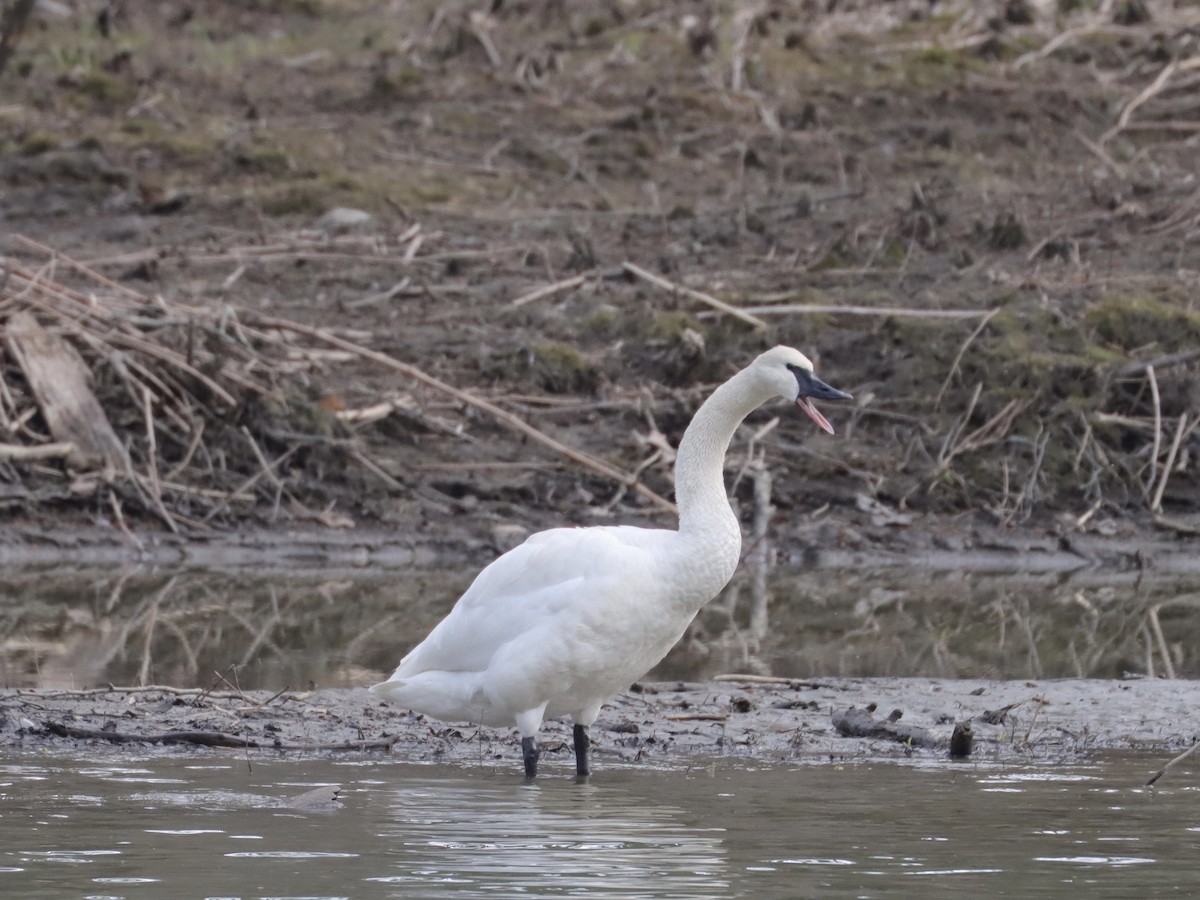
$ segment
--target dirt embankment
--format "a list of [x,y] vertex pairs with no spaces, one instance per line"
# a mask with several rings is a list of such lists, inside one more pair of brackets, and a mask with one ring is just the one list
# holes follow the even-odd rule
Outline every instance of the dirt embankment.
[[828,513],[823,547],[916,534],[962,545],[954,527],[1033,528],[1063,542],[1157,529],[1166,541],[1192,540],[1200,497],[1200,267],[1191,94],[1197,57],[1195,9],[1165,2],[1050,11],[1024,3],[850,3],[819,13],[808,4],[514,3],[509,4],[320,2],[105,4],[80,0],[61,18],[49,7],[30,23],[4,75],[0,138],[4,275],[0,280],[0,511],[56,530],[91,521],[120,527],[130,548],[146,547],[159,529],[196,537],[250,527],[383,528],[402,534],[503,547],[523,531],[565,521],[669,521],[671,449],[705,390],[766,345],[785,341],[812,352],[827,380],[856,394],[853,408],[830,410],[840,435],[828,439],[766,409],[744,431],[731,452],[735,497],[750,519],[757,468],[771,472],[777,533],[798,547]]

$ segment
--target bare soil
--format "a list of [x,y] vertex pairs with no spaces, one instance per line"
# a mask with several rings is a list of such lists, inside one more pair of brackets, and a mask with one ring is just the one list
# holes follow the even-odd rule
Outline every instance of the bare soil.
[[[734,495],[750,517],[756,464],[771,471],[776,533],[803,551],[814,516],[834,524],[817,543],[977,526],[1071,536],[1191,538],[1200,506],[1200,310],[1194,95],[1197,10],[1171,2],[1047,10],[1024,4],[848,3],[829,13],[807,4],[564,3],[306,2],[111,4],[83,0],[35,15],[3,77],[0,217],[9,264],[0,330],[22,309],[74,341],[137,478],[104,481],[68,459],[0,460],[0,507],[11,518],[59,529],[94,523],[127,528],[126,545],[140,548],[164,527],[192,536],[255,528],[376,526],[420,540],[506,545],[525,531],[571,520],[666,521],[671,449],[707,389],[776,341],[808,349],[827,380],[856,394],[853,409],[829,409],[840,435],[830,439],[773,408],[757,414],[733,448]],[[14,353],[1,353],[6,442],[34,448],[54,437]],[[435,386],[276,323],[311,327],[429,375]],[[156,341],[193,361],[233,405],[143,349]],[[687,288],[751,312],[751,320],[722,313]],[[113,314],[103,320],[62,306],[73,297]],[[582,465],[554,447],[580,451],[601,466]],[[346,206],[370,218],[328,218]]]

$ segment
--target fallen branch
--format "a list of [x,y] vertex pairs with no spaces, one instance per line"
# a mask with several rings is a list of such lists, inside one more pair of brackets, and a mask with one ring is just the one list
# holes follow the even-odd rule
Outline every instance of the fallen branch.
[[921,748],[935,748],[940,743],[925,729],[916,726],[898,725],[890,721],[877,720],[864,710],[853,707],[832,714],[832,724],[842,736],[872,739],[883,739]]
[[1196,741],[1186,750],[1171,760],[1148,780],[1145,786],[1152,786],[1173,767],[1196,752],[1200,747],[1200,741]]
[[1153,521],[1161,527],[1175,531],[1181,534],[1194,535],[1200,536],[1200,524],[1194,524],[1186,522],[1160,514],[1153,514]]
[[808,681],[800,678],[791,678],[775,676],[765,676],[750,674],[731,673],[715,676],[712,681],[722,683],[734,683],[788,687],[794,690],[809,689],[829,689],[833,686],[824,683]]
[[1121,26],[1107,26],[1092,24],[1088,24],[1083,26],[1067,29],[1058,33],[1038,49],[1027,52],[1016,59],[1010,65],[1010,69],[1015,72],[1033,62],[1041,60],[1049,56],[1062,47],[1082,37],[1088,37],[1098,33],[1123,33],[1127,30]]
[[1192,348],[1187,350],[1165,355],[1151,360],[1131,362],[1121,366],[1115,371],[1118,376],[1140,375],[1151,368],[1164,369],[1168,367],[1187,363],[1194,359],[1200,357],[1200,348]]
[[29,311],[20,311],[9,317],[7,325],[7,347],[22,371],[56,443],[73,445],[74,453],[68,458],[73,465],[84,467],[98,465],[111,476],[123,474],[129,469],[129,460],[124,447],[89,384],[90,370],[76,350],[60,336],[42,327]]
[[741,312],[756,316],[816,314],[839,314],[863,316],[902,317],[945,319],[977,319],[991,316],[995,311],[961,310],[945,310],[910,308],[825,305],[780,304],[748,307],[741,308]]
[[622,265],[622,270],[629,274],[670,292],[687,296],[697,300],[721,312],[732,316],[758,329],[767,329],[767,324],[744,310],[730,305],[708,294],[679,285],[652,273],[626,260]]
[[730,673],[716,676],[712,679],[714,682],[788,686],[795,681],[785,677]]
[[1154,366],[1146,367],[1145,373],[1150,387],[1154,416],[1153,441],[1150,457],[1150,472],[1142,493],[1149,499],[1150,491],[1157,479],[1157,469],[1162,437],[1162,422],[1161,399]]
[[544,298],[559,293],[570,290],[585,283],[589,276],[584,274],[549,284],[521,296],[509,303],[509,309],[515,309]]
[[8,444],[0,444],[0,460],[23,461],[31,461],[69,457],[77,452],[75,444],[68,442],[55,442],[39,445],[31,446]]
[[705,712],[698,712],[694,713],[670,714],[663,716],[668,721],[678,722],[685,721],[726,721],[729,717],[727,713]]
[[1174,466],[1181,443],[1188,430],[1188,414],[1185,412],[1180,415],[1175,433],[1162,469],[1161,475],[1151,499],[1150,508],[1152,513],[1161,513],[1163,495]]
[[1100,138],[1099,144],[1103,145],[1129,126],[1132,113],[1162,91],[1174,73],[1200,68],[1200,54],[1183,61],[1173,60],[1166,65],[1152,82],[1124,105],[1115,125]]
[[[254,702],[244,692],[215,691],[205,688],[184,688],[162,685],[116,686],[111,685],[100,688],[73,690],[32,690],[18,694],[25,693],[46,699],[95,697],[110,694],[162,693],[177,696],[192,696],[207,699],[233,699],[245,702]],[[285,691],[269,698],[264,704],[280,698],[291,701],[303,701],[311,698],[312,692],[295,692],[289,693]]]
[[1127,176],[1124,170],[1104,148],[1077,130],[1073,130],[1073,135],[1079,142],[1102,162],[1119,178],[1123,179]]
[[221,732],[213,732],[194,730],[165,732],[140,735],[80,726],[71,726],[55,722],[45,722],[45,729],[56,736],[87,740],[101,740],[119,744],[136,743],[187,744],[212,747],[235,748],[252,748],[285,751],[359,751],[381,749],[390,749],[397,739],[395,735],[373,740],[327,743],[292,743],[272,740],[264,741]]

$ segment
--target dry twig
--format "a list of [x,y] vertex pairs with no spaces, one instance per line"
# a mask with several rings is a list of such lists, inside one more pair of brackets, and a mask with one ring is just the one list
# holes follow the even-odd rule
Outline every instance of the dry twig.
[[[1184,60],[1173,60],[1166,64],[1154,80],[1124,105],[1115,125],[1100,138],[1099,143],[1101,147],[1122,131],[1130,127],[1130,120],[1134,112],[1162,91],[1175,73],[1200,68],[1200,54]],[[1144,123],[1158,128],[1161,123]]]
[[989,317],[995,311],[963,310],[946,310],[888,307],[870,307],[847,305],[791,304],[744,307],[739,311],[756,316],[785,315],[820,315],[837,314],[861,316],[896,317],[943,319],[977,319]]
[[950,369],[935,398],[933,406],[934,410],[939,409],[944,395],[960,364],[966,352],[972,343],[976,340],[993,317],[999,312],[999,307],[992,310],[986,315],[963,343],[953,361]]
[[622,265],[623,270],[629,274],[670,292],[690,297],[699,301],[722,313],[732,316],[758,329],[767,329],[766,323],[742,309],[730,305],[708,294],[679,285],[652,273],[631,262],[626,261]]
[[509,309],[519,308],[528,304],[562,292],[568,291],[580,286],[586,282],[590,276],[586,274],[558,281],[531,291],[517,298],[509,303]]
[[1172,768],[1189,757],[1200,748],[1200,741],[1196,741],[1186,750],[1171,760],[1148,780],[1145,786],[1149,787],[1154,785],[1160,779]]

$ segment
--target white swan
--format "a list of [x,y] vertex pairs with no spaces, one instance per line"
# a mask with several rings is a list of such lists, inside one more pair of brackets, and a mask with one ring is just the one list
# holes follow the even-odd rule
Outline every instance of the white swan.
[[794,402],[822,429],[834,433],[811,399],[852,399],[815,377],[811,361],[794,349],[778,345],[716,389],[696,413],[679,444],[675,469],[679,530],[616,526],[558,528],[535,534],[488,565],[429,636],[405,656],[389,679],[370,688],[400,705],[440,720],[517,726],[521,734],[526,777],[536,776],[538,753],[536,737],[544,717],[573,716],[577,775],[589,775],[587,730],[608,698],[629,686],[659,662],[682,635],[699,610],[728,583],[739,561],[742,533],[727,498],[723,475],[723,458],[736,428],[751,411],[775,396]]

